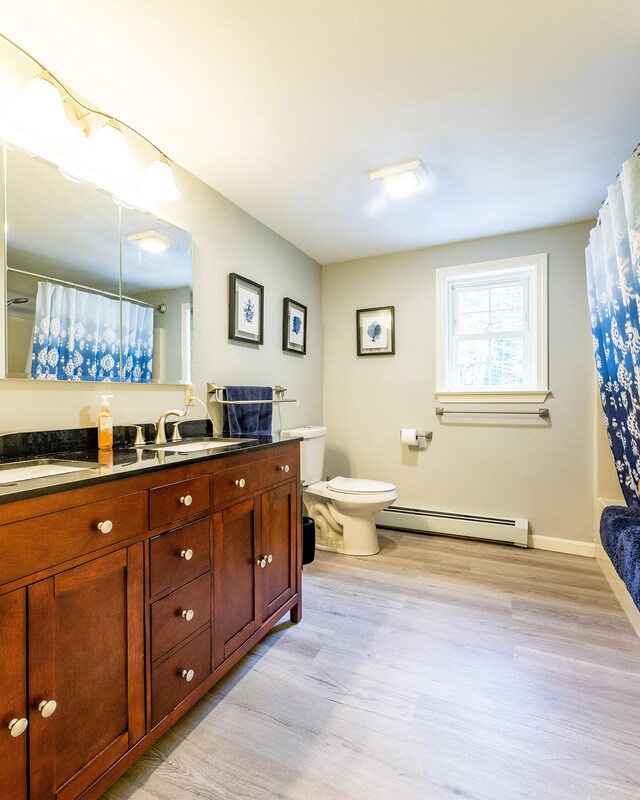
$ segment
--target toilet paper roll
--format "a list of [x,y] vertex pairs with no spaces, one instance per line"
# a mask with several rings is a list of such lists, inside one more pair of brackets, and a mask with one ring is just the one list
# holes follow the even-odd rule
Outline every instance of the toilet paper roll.
[[412,446],[416,446],[419,442],[417,429],[401,429],[401,443],[407,445]]

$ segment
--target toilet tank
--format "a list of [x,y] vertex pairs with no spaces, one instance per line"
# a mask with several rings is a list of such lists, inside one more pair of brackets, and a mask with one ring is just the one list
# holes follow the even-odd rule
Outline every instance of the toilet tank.
[[303,426],[294,429],[284,430],[280,433],[281,437],[302,437],[303,441],[300,444],[300,461],[301,477],[304,485],[309,485],[322,480],[326,433],[326,426]]

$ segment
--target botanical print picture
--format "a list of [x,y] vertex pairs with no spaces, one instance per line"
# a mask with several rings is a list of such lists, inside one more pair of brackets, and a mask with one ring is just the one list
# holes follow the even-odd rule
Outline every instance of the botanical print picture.
[[235,273],[230,273],[229,278],[229,338],[234,340],[251,342],[259,344],[263,344],[263,301],[264,287]]
[[356,310],[357,320],[357,356],[395,354],[394,315],[394,306],[373,308]]
[[284,298],[283,305],[283,350],[305,354],[306,350],[307,320],[307,307],[300,303],[289,298]]

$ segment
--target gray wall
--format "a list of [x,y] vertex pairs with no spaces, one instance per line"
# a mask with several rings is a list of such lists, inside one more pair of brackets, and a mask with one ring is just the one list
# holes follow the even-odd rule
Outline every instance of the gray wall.
[[[288,404],[281,408],[284,427],[322,418],[321,268],[318,264],[186,171],[177,169],[177,182],[182,193],[181,200],[164,206],[165,217],[193,234],[194,260],[194,382],[197,396],[205,400],[206,382],[274,385],[278,383],[287,387],[289,396],[299,400],[298,405]],[[5,380],[0,382],[0,432],[95,426],[101,392],[115,395],[111,403],[115,424],[154,421],[162,411],[184,404],[184,392],[181,386],[131,386],[112,384],[78,384]],[[265,345],[259,346],[232,343],[227,340],[227,274],[235,271],[265,286]],[[282,300],[286,295],[308,306],[308,344],[306,357],[282,352]],[[203,417],[203,408],[197,406],[189,411],[189,418]],[[280,430],[277,413],[274,417],[274,430]]]
[[[528,518],[532,534],[593,542],[594,470],[593,358],[586,292],[584,254],[590,223],[581,223],[324,266],[323,273],[325,376],[324,387],[325,423],[328,427],[326,470],[331,475],[342,474],[391,481],[398,487],[400,505],[490,515]],[[452,417],[443,420],[435,416],[435,269],[543,252],[549,255],[549,424],[535,418],[485,418],[479,423]],[[396,356],[356,358],[355,309],[389,305],[396,306]],[[399,432],[404,426],[433,430],[433,440],[426,450],[415,453],[400,445]]]

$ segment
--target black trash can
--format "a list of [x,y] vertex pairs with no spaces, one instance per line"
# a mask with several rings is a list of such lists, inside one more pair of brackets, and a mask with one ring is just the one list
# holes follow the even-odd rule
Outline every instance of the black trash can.
[[303,516],[302,519],[302,561],[303,565],[313,562],[315,555],[315,525],[314,521],[311,517]]

